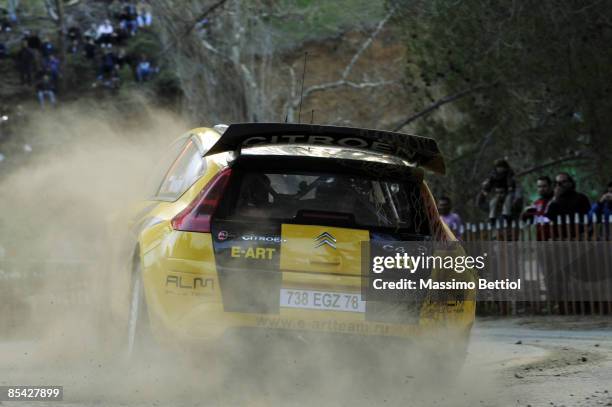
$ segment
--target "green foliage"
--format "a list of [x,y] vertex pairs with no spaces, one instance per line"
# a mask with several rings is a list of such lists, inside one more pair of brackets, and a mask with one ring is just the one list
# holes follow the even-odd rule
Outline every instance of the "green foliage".
[[507,156],[516,170],[528,169],[567,155],[569,151],[582,151],[591,159],[570,161],[541,170],[541,174],[551,174],[563,168],[577,174],[579,188],[588,192],[599,190],[612,172],[609,155],[612,150],[612,140],[607,133],[612,126],[612,104],[611,93],[612,53],[607,51],[612,41],[612,5],[606,1],[506,0],[467,0],[456,2],[441,0],[419,1],[399,0],[392,3],[399,5],[400,12],[394,22],[402,28],[407,49],[406,88],[415,95],[418,111],[440,97],[484,85],[483,89],[474,92],[419,122],[418,133],[436,137],[449,157],[451,180],[445,180],[444,185],[454,185],[453,193],[456,202],[467,202],[478,191],[481,180],[491,168],[493,159]]
[[157,94],[164,100],[171,102],[177,103],[179,98],[182,94],[182,89],[179,80],[176,75],[172,70],[162,68],[158,74],[154,79],[153,85]]
[[90,88],[92,83],[94,82],[97,74],[97,66],[90,60],[86,59],[82,53],[75,55],[67,54],[64,66],[65,90],[72,92],[76,90],[83,91]]
[[[21,0],[19,4],[18,10],[23,13],[34,14],[38,15],[42,14],[46,14],[44,3],[44,0]],[[9,0],[2,0],[0,3],[0,8],[8,9],[9,5]]]
[[383,16],[385,12],[385,6],[384,1],[380,0],[280,0],[278,8],[278,12],[269,16],[269,22],[281,47],[287,47],[307,41],[336,36],[349,27],[354,29],[360,26],[367,26],[377,23]]
[[141,30],[138,34],[130,39],[126,47],[125,47],[127,54],[137,55],[138,56],[142,54],[148,55],[150,57],[157,55],[160,51],[160,42],[158,37],[151,31],[145,30]]

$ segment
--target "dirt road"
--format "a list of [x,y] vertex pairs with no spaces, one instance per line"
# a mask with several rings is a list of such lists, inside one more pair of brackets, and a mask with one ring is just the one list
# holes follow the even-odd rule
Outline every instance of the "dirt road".
[[[381,389],[374,386],[358,385],[350,371],[340,369],[324,372],[312,368],[301,376],[291,374],[301,368],[291,366],[291,361],[280,370],[287,379],[257,366],[247,366],[242,370],[259,379],[250,383],[242,376],[231,374],[217,375],[219,367],[205,361],[180,369],[167,359],[162,366],[147,362],[137,366],[128,364],[118,358],[112,360],[86,347],[75,349],[70,353],[52,352],[49,343],[22,341],[5,342],[0,345],[0,385],[19,384],[56,384],[65,386],[65,401],[44,403],[2,402],[2,406],[89,406],[110,405],[137,406],[152,405],[248,405],[253,406],[276,405],[337,405],[472,406],[612,406],[612,319],[577,317],[571,319],[542,317],[525,319],[479,320],[473,332],[466,362],[453,384],[444,383],[435,375],[428,377],[426,384],[411,376]],[[362,372],[372,372],[370,378],[376,379],[376,366],[364,366]],[[312,376],[323,376],[323,381],[311,381]],[[75,338],[66,338],[67,343]]]
[[480,321],[473,333],[466,365],[464,369],[465,376],[461,378],[467,388],[470,382],[469,375],[476,374],[478,378],[492,379],[491,392],[484,391],[483,386],[478,384],[475,391],[471,387],[472,397],[482,390],[479,402],[486,406],[612,406],[612,319],[590,319],[586,317],[563,318],[559,317],[549,318],[524,319]]

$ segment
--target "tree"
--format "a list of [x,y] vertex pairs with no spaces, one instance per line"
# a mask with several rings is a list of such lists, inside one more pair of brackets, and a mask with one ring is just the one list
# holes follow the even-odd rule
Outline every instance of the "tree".
[[18,7],[19,7],[20,1],[21,0],[8,0],[8,9],[9,15],[14,16],[16,16]]
[[[612,140],[608,132],[612,125],[612,102],[609,76],[612,71],[612,53],[605,52],[612,40],[612,7],[609,2],[590,0],[561,2],[553,0],[514,1],[510,0],[466,0],[459,2],[440,0],[420,1],[394,0],[389,2],[401,10],[394,22],[402,28],[407,49],[406,74],[407,88],[420,103],[415,112],[427,110],[410,124],[421,134],[437,137],[450,159],[451,182],[445,181],[445,185],[452,185],[456,203],[468,202],[479,188],[480,180],[490,169],[490,163],[496,158],[507,156],[518,171],[528,173],[529,169],[541,163],[568,156],[568,152],[577,151],[576,159],[558,161],[578,173],[583,188],[594,190],[605,184],[612,171],[609,155],[612,150]],[[461,95],[438,109],[426,110],[429,106],[451,95]],[[439,184],[439,189],[449,189]],[[590,160],[578,160],[587,156]]]
[[[354,67],[389,20],[391,14],[386,12],[381,2],[344,0],[344,3],[362,4],[354,10],[336,9],[332,17],[327,11],[330,7],[337,7],[334,2],[315,0],[306,2],[291,0],[255,0],[246,2],[237,0],[195,1],[180,1],[166,0],[152,0],[162,21],[165,56],[170,58],[184,91],[187,109],[192,117],[214,122],[265,121],[278,121],[283,119],[298,120],[300,101],[327,91],[350,89],[362,92],[399,83],[399,81],[382,77],[375,71],[365,77],[356,75]],[[364,38],[341,74],[329,81],[308,76],[302,96],[303,57],[298,61],[289,61],[285,54],[301,49],[308,40],[335,35],[344,27],[336,20],[350,16],[351,29],[364,31]],[[375,2],[382,13],[369,16],[363,8]],[[304,27],[315,27],[320,37],[316,38]],[[368,19],[368,25],[360,25],[360,21]],[[328,25],[322,18],[330,19]]]

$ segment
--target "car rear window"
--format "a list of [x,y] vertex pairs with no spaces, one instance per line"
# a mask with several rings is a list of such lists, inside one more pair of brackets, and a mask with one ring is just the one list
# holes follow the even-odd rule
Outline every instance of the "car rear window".
[[416,183],[407,181],[394,181],[341,174],[300,172],[282,173],[254,172],[243,173],[235,185],[234,202],[230,215],[231,218],[243,218],[266,219],[284,221],[298,221],[302,219],[318,219],[321,224],[325,219],[341,221],[355,226],[410,229],[421,232],[427,223],[420,197],[420,191]]

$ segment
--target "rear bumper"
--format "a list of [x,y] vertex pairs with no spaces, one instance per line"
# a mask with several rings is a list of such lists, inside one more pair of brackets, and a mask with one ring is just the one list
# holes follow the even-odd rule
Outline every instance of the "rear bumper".
[[[465,335],[474,320],[474,304],[467,302],[453,305],[451,310],[444,303],[415,310],[409,323],[395,323],[383,322],[384,318],[374,317],[368,312],[354,312],[275,307],[266,313],[252,310],[246,312],[229,305],[228,297],[236,297],[236,291],[228,293],[227,284],[220,279],[214,259],[210,234],[176,233],[172,239],[167,239],[143,257],[143,277],[149,314],[154,334],[160,342],[194,342],[219,341],[229,332],[239,329],[272,331],[277,332],[311,332],[317,334],[337,334],[345,336],[415,338],[426,336],[430,338],[449,336],[449,329]],[[285,272],[274,272],[279,278],[262,288],[266,300],[275,295],[276,306],[280,288],[305,289],[359,293],[361,285],[361,277],[352,275],[336,275],[317,273]]]
[[469,335],[471,323],[464,325],[455,323],[449,325],[448,321],[439,321],[424,320],[416,324],[393,324],[367,321],[363,320],[363,314],[351,315],[336,312],[322,311],[283,309],[277,314],[252,314],[225,312],[221,303],[201,304],[188,310],[181,316],[175,314],[168,324],[168,319],[152,313],[151,320],[154,335],[159,344],[178,345],[191,344],[195,346],[223,343],[228,337],[238,333],[242,336],[250,337],[251,335],[296,338],[342,339],[342,341],[379,340],[409,343],[423,339],[435,347],[434,343],[442,340],[447,341],[452,338],[465,341]]

